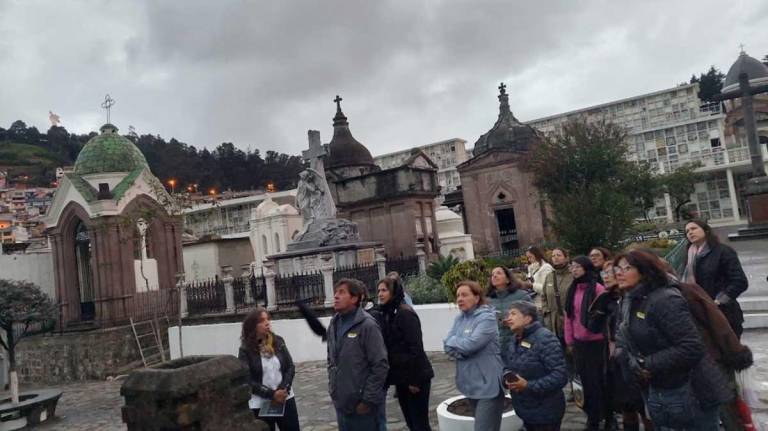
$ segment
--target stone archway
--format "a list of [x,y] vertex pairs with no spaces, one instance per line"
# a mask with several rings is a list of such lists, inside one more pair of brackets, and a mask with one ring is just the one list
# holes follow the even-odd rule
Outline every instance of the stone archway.
[[[60,324],[64,325],[70,322],[80,321],[85,319],[92,320],[95,316],[95,299],[98,297],[94,277],[94,257],[96,252],[92,234],[93,222],[83,207],[74,202],[70,202],[62,211],[56,226],[49,231],[53,251],[54,271],[56,290],[56,300],[60,310]],[[83,307],[82,302],[83,297],[90,304]],[[81,291],[81,279],[86,287]]]

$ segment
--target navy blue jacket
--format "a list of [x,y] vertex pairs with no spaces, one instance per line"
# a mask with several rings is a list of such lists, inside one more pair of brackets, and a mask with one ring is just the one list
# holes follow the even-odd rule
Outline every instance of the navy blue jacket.
[[565,399],[562,389],[567,383],[567,373],[565,360],[560,341],[553,333],[538,322],[533,322],[525,328],[522,338],[513,337],[509,344],[505,362],[505,372],[512,371],[528,381],[528,387],[520,393],[511,392],[512,402],[516,413],[525,423],[542,425],[560,423],[565,411]]

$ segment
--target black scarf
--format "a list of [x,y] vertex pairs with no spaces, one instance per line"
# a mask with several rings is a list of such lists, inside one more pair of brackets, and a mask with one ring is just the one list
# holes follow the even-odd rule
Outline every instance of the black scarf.
[[589,314],[589,308],[596,296],[596,286],[597,282],[593,271],[588,270],[583,276],[573,280],[570,288],[567,293],[566,299],[565,310],[566,315],[569,319],[574,317],[574,306],[575,296],[578,284],[587,283],[588,285],[582,299],[580,314],[579,318],[582,325],[586,328],[588,328]]

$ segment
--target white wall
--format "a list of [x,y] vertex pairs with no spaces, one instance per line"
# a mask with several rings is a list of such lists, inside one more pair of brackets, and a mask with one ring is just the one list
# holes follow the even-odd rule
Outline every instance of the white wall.
[[[207,325],[185,326],[181,329],[185,356],[223,354],[237,355],[240,342],[241,323],[224,323]],[[325,343],[310,330],[304,319],[289,319],[287,320],[273,320],[272,325],[273,332],[283,337],[295,362],[326,360],[327,351]],[[427,304],[414,307],[421,320],[424,347],[426,351],[443,351],[442,339],[453,324],[453,320],[459,312],[455,304]],[[179,358],[178,326],[169,328],[169,335],[171,358]],[[330,321],[330,316],[320,319],[326,327]]]
[[52,300],[56,301],[55,292],[55,283],[52,253],[47,252],[43,253],[34,253],[22,254],[0,255],[0,279],[20,280],[18,281],[26,280],[39,286]]
[[219,274],[220,269],[218,248],[215,242],[203,242],[205,243],[183,245],[182,249],[185,278],[188,281],[209,279]]

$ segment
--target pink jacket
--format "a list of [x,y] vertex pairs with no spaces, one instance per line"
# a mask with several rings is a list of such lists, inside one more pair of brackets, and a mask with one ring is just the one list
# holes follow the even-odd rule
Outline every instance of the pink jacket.
[[[587,328],[583,326],[580,320],[582,301],[588,283],[580,283],[576,285],[576,291],[574,297],[574,303],[573,318],[566,316],[564,318],[564,330],[565,340],[567,345],[573,345],[575,341],[599,341],[604,339],[603,334],[590,332]],[[605,291],[605,287],[597,282],[595,298]]]

